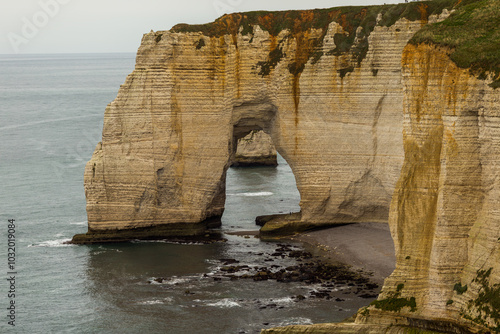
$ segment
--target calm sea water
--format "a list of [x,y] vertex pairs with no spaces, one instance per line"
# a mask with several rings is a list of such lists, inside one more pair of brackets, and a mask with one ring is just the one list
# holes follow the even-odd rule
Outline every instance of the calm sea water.
[[[264,259],[276,249],[276,244],[262,242],[257,239],[227,235],[228,242],[209,245],[184,245],[159,242],[143,242],[90,246],[64,245],[74,234],[86,232],[86,217],[83,184],[83,170],[101,136],[104,108],[116,95],[127,74],[133,70],[135,59],[133,54],[84,54],[78,55],[52,55],[0,56],[0,269],[0,333],[258,333],[260,329],[280,325],[339,321],[349,316],[369,301],[348,295],[343,303],[314,299],[296,302],[290,297],[307,294],[318,287],[292,283],[216,280],[211,277],[221,265],[220,258],[233,258],[251,266],[270,265]],[[280,159],[278,168],[238,168],[228,170],[226,210],[223,219],[222,231],[255,230],[254,217],[263,214],[297,211],[299,199],[293,174],[284,160]],[[16,237],[15,328],[7,324],[8,307],[7,226],[8,219],[16,219]],[[294,264],[293,259],[283,259],[278,265]],[[153,280],[160,277],[165,279],[160,285]],[[277,304],[271,308],[263,308],[268,304]]]

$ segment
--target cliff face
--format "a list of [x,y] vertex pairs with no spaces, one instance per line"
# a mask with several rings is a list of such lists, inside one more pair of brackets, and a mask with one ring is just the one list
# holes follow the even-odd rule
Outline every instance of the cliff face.
[[[415,298],[416,310],[406,308],[400,312],[410,317],[459,319],[467,324],[469,320],[493,328],[500,328],[499,288],[494,286],[499,280],[499,212],[495,204],[498,200],[498,185],[496,181],[500,166],[498,162],[499,150],[498,119],[500,115],[499,94],[484,81],[472,77],[468,70],[459,69],[450,59],[448,50],[424,45],[417,46],[408,45],[403,52],[404,116],[404,133],[405,161],[392,201],[390,219],[390,225],[396,248],[397,268],[388,280],[379,301],[389,300],[395,296],[399,284],[398,298]],[[382,302],[375,307],[382,309],[386,308]],[[478,295],[490,291],[489,297]]]
[[[333,20],[321,29],[299,27],[297,31],[283,30],[273,34],[257,25],[252,26],[252,34],[243,34],[243,28],[220,36],[208,36],[202,32],[154,32],[144,35],[134,71],[122,86],[116,99],[106,108],[102,140],[85,169],[85,186],[90,234],[166,226],[165,235],[191,235],[203,233],[208,224],[216,225],[224,209],[225,191],[225,175],[236,141],[254,130],[263,130],[270,135],[275,146],[293,170],[301,197],[301,213],[293,216],[292,225],[306,226],[347,222],[387,221],[391,197],[403,162],[402,117],[401,53],[409,38],[422,26],[423,22],[401,19],[390,26],[354,27],[334,8],[327,16],[337,18],[345,27]],[[241,21],[241,13],[222,18],[218,24],[229,30]],[[295,24],[307,23],[315,13],[298,12]],[[267,231],[283,228],[279,218],[275,226],[268,222]],[[273,21],[270,13],[259,18],[261,22]],[[356,7],[361,17],[369,15],[365,9]],[[380,14],[373,17],[373,26],[384,17]],[[348,36],[353,36],[351,49],[345,45]]]
[[500,331],[500,244],[499,185],[496,177],[500,174],[500,134],[499,130],[500,94],[485,81],[476,78],[467,70],[458,68],[450,58],[450,49],[426,45],[407,45],[403,53],[404,123],[404,139],[405,159],[392,201],[389,222],[396,249],[397,263],[396,270],[385,282],[381,295],[370,307],[360,310],[355,323],[306,326],[294,326],[269,330],[264,333],[406,333],[410,327],[447,333],[483,333]]
[[270,136],[261,130],[257,131],[253,131],[246,136],[238,140],[236,151],[231,158],[231,166],[237,167],[240,166],[277,166],[277,153]]

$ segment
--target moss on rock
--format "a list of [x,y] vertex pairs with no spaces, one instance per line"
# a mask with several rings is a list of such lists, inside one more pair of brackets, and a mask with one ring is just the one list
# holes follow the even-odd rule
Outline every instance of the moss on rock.
[[[336,48],[327,53],[337,55],[351,53],[354,60],[359,64],[367,54],[369,46],[367,38],[377,25],[384,26],[391,26],[400,19],[405,18],[411,21],[420,20],[426,22],[431,14],[439,14],[445,9],[452,9],[462,1],[454,0],[435,0],[424,2],[415,2],[393,5],[361,6],[347,6],[334,8],[307,10],[275,11],[256,11],[224,15],[211,23],[198,25],[178,24],[172,28],[171,32],[187,33],[194,32],[201,33],[210,37],[219,37],[225,35],[232,35],[235,42],[237,34],[248,35],[253,35],[254,27],[258,26],[275,38],[283,31],[287,31],[287,36],[281,42],[289,38],[294,38],[297,44],[296,58],[288,66],[290,73],[298,77],[311,57],[314,64],[323,56],[322,45],[330,22],[337,22],[343,29],[343,33],[338,33],[334,36]],[[268,60],[258,63],[259,74],[263,76],[269,75],[272,70],[284,56],[281,45],[277,44],[271,47]],[[309,34],[314,29],[321,31],[314,38]],[[357,31],[360,32],[361,41],[355,45]]]
[[489,85],[494,88],[500,87],[500,0],[470,0],[468,1],[459,1],[460,4],[456,6],[457,10],[444,21],[426,26],[414,35],[410,42],[414,44],[424,43],[440,45],[452,49],[450,57],[460,68],[470,68],[471,72],[481,79],[487,78],[486,72],[493,76],[493,82]]

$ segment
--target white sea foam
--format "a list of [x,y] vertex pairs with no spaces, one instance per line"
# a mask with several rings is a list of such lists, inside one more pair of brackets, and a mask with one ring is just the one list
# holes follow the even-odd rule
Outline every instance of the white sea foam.
[[168,304],[173,302],[173,298],[169,297],[161,299],[158,299],[148,300],[136,303],[139,305],[153,305],[164,304]]
[[275,298],[266,300],[266,303],[273,303],[281,305],[295,303],[294,299],[293,299],[290,297],[284,297],[280,298]]
[[76,225],[83,226],[87,225],[87,221],[82,221],[84,222],[73,222],[69,224],[71,225]]
[[155,284],[172,285],[177,285],[183,283],[189,282],[189,278],[176,278],[178,277],[167,278],[163,279],[161,283],[155,280],[156,278],[155,279],[154,277],[149,280],[151,284]]
[[72,240],[70,239],[61,239],[57,240],[51,240],[38,243],[34,243],[30,245],[27,246],[29,247],[65,247],[72,246],[72,245],[67,243]]
[[241,305],[230,299],[226,298],[224,299],[223,299],[214,303],[208,303],[207,306],[211,306],[215,307],[224,308],[241,307]]
[[269,192],[264,191],[262,192],[250,192],[234,194],[236,196],[252,197],[265,196],[270,196],[274,194],[275,193]]
[[286,319],[277,325],[279,326],[300,325],[312,325],[313,323],[311,319],[302,317],[291,317],[293,318]]

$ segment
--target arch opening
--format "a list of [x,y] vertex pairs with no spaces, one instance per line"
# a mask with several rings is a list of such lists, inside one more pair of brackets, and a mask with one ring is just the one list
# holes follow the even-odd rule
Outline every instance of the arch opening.
[[[224,178],[226,193],[222,223],[223,228],[242,230],[256,230],[256,218],[262,216],[289,215],[300,211],[300,195],[297,185],[295,176],[289,164],[278,152],[276,142],[275,124],[277,109],[272,103],[265,101],[246,102],[233,107],[232,122],[232,139],[230,145],[230,159],[228,166],[237,167],[227,169]],[[239,146],[245,138],[253,141],[249,147],[256,152],[250,152],[251,157],[249,163],[235,164]]]
[[278,162],[278,166],[257,166],[229,168],[226,173],[226,197],[224,213],[221,220],[223,229],[234,231],[253,231],[257,230],[255,222],[257,217],[265,215],[284,215],[299,211],[300,195],[296,185],[294,174],[285,159],[278,154],[277,158]]

